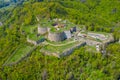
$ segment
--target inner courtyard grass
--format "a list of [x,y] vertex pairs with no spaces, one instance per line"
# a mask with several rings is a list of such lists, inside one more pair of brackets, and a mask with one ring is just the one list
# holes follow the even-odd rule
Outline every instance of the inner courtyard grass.
[[36,41],[43,39],[44,39],[44,36],[40,35],[41,36],[37,36],[36,34],[30,34],[28,35],[29,39]]
[[74,41],[74,39],[72,37],[71,39],[67,39],[63,41],[57,42],[52,41],[48,40],[46,40],[47,42],[53,44],[57,45],[58,44],[65,44],[69,42]]
[[23,30],[28,34],[33,33],[36,31],[37,31],[37,25],[31,25],[29,26],[23,26],[22,29]]
[[77,42],[75,42],[61,46],[55,46],[49,45],[45,45],[42,49],[47,51],[57,53],[61,53],[66,50],[72,48],[74,46],[75,46],[81,42],[75,41]]

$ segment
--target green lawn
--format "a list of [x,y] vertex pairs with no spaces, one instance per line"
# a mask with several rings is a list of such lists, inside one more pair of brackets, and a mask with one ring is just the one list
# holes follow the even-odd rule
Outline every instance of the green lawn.
[[28,26],[24,26],[23,25],[22,30],[24,30],[27,34],[34,33],[35,30],[37,33],[37,25],[30,25]]
[[47,45],[42,48],[42,49],[50,52],[61,53],[66,50],[78,44],[80,42],[72,42],[74,43],[67,44],[63,46],[55,46]]
[[53,22],[52,20],[44,19],[42,19],[42,21],[41,19],[39,23],[41,27],[54,27],[52,26]]
[[43,39],[44,39],[44,36],[40,36],[42,35],[38,36],[35,34],[30,34],[28,35],[29,39],[36,41]]
[[16,50],[9,58],[7,62],[7,64],[13,63],[18,61],[22,58],[33,49],[33,47],[26,45],[23,44],[19,46]]

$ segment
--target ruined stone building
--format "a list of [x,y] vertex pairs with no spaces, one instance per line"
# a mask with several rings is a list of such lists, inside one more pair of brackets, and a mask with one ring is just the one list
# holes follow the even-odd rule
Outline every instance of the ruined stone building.
[[62,41],[66,39],[70,39],[72,37],[72,33],[75,32],[76,32],[76,27],[73,27],[68,30],[55,32],[50,31],[51,28],[49,27],[43,27],[39,25],[38,28],[38,34],[44,35],[43,34],[47,33],[47,38],[48,40],[57,42],[58,41]]

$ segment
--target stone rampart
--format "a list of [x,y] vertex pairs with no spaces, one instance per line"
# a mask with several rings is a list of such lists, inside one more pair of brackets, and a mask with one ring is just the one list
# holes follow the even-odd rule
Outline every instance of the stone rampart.
[[31,40],[28,38],[27,37],[27,42],[31,43],[32,44],[37,45],[37,41]]
[[114,38],[111,34],[109,38],[109,39],[105,41],[104,40],[104,44],[109,45],[111,43],[115,42]]
[[44,34],[48,32],[48,28],[46,27],[40,27],[39,25],[38,30],[38,34]]
[[60,58],[71,54],[76,48],[80,48],[82,46],[86,45],[86,42],[82,42],[84,43],[80,43],[68,49],[67,49],[61,53],[57,53],[48,51],[43,49],[42,49],[39,51],[45,54],[45,55],[54,56]]
[[57,41],[55,42],[60,41],[66,40],[65,39],[65,33],[63,32],[56,33],[54,32],[49,32],[48,35],[48,40],[53,41]]
[[68,31],[64,31],[65,35],[65,38],[68,39],[72,37],[72,35],[70,30],[66,30]]
[[37,41],[32,40],[28,38],[27,37],[27,42],[31,43],[32,44],[36,45],[44,41],[46,39],[41,39]]
[[63,52],[61,55],[58,56],[61,57],[69,55],[77,48],[81,48],[79,47],[86,45],[86,42],[82,42],[84,43],[80,43],[64,51]]
[[73,27],[69,30],[72,32],[76,32],[76,27]]

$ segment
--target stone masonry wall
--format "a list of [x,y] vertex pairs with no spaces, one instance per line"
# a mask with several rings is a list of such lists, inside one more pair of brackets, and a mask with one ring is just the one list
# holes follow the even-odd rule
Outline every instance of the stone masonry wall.
[[58,56],[61,57],[69,55],[77,48],[81,48],[79,47],[86,45],[86,42],[82,42],[84,43],[80,43],[75,46],[73,46],[73,47],[68,49],[64,51],[63,52],[61,55]]
[[86,42],[82,42],[84,43],[80,43],[75,46],[72,47],[66,50],[61,53],[56,53],[52,52],[42,49],[39,51],[41,52],[45,54],[45,55],[54,56],[60,58],[71,54],[76,48],[80,48],[82,46],[86,45]]
[[37,45],[37,42],[29,39],[30,38],[27,38],[27,42],[31,43],[32,44]]
[[50,32],[48,34],[48,39],[51,41],[63,41],[65,38],[65,33],[63,32],[58,33]]
[[46,27],[38,27],[38,34],[44,34],[48,32],[48,28]]
[[72,35],[69,29],[68,31],[64,31],[65,35],[65,38],[68,39],[72,37]]

